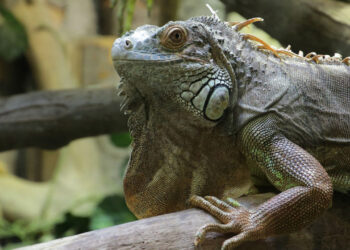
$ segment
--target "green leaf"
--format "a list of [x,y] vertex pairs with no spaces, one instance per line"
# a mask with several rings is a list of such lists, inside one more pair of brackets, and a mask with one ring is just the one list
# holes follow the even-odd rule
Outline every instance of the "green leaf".
[[[52,239],[51,231],[53,227],[53,224],[36,220],[30,222],[18,219],[17,221],[9,222],[4,219],[0,220],[0,221],[0,238],[3,242],[7,243],[6,248],[13,248],[35,243],[37,240],[39,235],[42,237],[48,237],[50,234]],[[19,241],[22,244],[18,244]],[[14,245],[12,247],[12,242]]]
[[94,213],[91,218],[90,225],[90,230],[94,230],[112,226],[136,220],[136,218],[128,209],[125,202],[124,197],[118,195],[114,195],[105,198],[99,205]]
[[153,4],[153,0],[147,0],[147,9],[148,17],[152,16],[151,15],[151,11]]
[[135,5],[136,0],[129,0],[127,1],[126,12],[126,19],[124,23],[123,32],[124,34],[127,30],[128,32],[131,28],[131,26],[133,18],[134,13]]
[[110,137],[111,140],[113,144],[114,145],[118,147],[128,147],[131,143],[132,139],[129,133],[119,133],[117,134],[112,134]]
[[119,0],[117,6],[117,31],[119,36],[123,34],[124,33],[123,28],[124,30],[124,17],[127,1],[128,0]]
[[110,0],[110,4],[111,8],[113,8],[118,4],[118,0]]
[[28,44],[27,37],[25,29],[21,23],[17,20],[13,14],[6,9],[0,4],[0,58],[1,58],[7,61],[11,61],[15,59],[19,56],[24,53],[27,48]]
[[[132,22],[134,13],[136,0],[110,0],[111,6],[112,7],[116,7],[117,15],[117,31],[119,36],[120,36],[131,29]],[[147,0],[147,12],[149,17],[151,13],[151,9],[153,5],[153,0]]]

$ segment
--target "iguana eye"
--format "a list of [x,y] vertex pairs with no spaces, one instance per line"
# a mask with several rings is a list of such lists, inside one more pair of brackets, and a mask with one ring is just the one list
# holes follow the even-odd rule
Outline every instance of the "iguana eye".
[[181,26],[177,25],[175,25],[167,28],[161,35],[161,44],[166,47],[170,49],[176,49],[180,48],[184,45],[187,40],[187,33],[186,29]]

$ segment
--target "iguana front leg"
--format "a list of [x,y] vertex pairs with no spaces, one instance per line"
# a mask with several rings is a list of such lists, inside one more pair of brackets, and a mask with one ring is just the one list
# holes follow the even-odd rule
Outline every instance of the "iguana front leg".
[[333,190],[330,178],[322,166],[314,157],[297,145],[289,140],[280,133],[272,117],[257,119],[249,123],[240,133],[238,137],[238,143],[245,156],[255,161],[265,174],[271,183],[282,192],[262,204],[253,210],[248,210],[242,206],[236,207],[212,197],[203,198],[195,196],[190,199],[190,203],[207,211],[226,224],[213,224],[204,226],[199,230],[195,243],[200,243],[204,238],[206,232],[212,231],[225,233],[229,232],[236,233],[235,236],[225,241],[222,248],[227,249],[233,248],[245,241],[261,239],[273,235],[292,232],[305,226],[311,222],[323,212],[331,206]]

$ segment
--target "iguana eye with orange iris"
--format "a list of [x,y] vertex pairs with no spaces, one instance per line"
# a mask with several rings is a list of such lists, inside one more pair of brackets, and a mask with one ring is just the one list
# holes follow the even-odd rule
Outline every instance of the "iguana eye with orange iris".
[[187,30],[181,26],[177,25],[176,25],[168,27],[166,30],[165,29],[161,35],[160,40],[161,44],[167,48],[172,49],[178,49],[182,47],[185,43],[187,40]]

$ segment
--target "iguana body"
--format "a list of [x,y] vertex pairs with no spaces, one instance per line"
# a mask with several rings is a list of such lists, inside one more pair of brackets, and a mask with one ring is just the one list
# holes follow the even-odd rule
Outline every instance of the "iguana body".
[[[134,141],[132,154],[124,180],[124,190],[127,203],[132,212],[139,218],[157,215],[195,206],[205,209],[225,224],[207,225],[200,229],[196,239],[198,244],[208,231],[231,232],[237,234],[223,243],[223,249],[234,247],[246,240],[255,240],[277,234],[295,231],[310,223],[331,206],[333,189],[346,192],[350,189],[350,68],[347,60],[341,61],[336,58],[313,60],[280,54],[280,58],[268,51],[260,50],[235,29],[213,17],[200,17],[181,22],[171,22],[162,27],[144,26],[117,39],[112,50],[115,66],[122,79],[120,93],[127,96],[124,110],[130,114],[129,124]],[[250,175],[255,180],[266,180],[282,192],[251,211],[239,206],[231,199],[248,193],[251,189]]]

